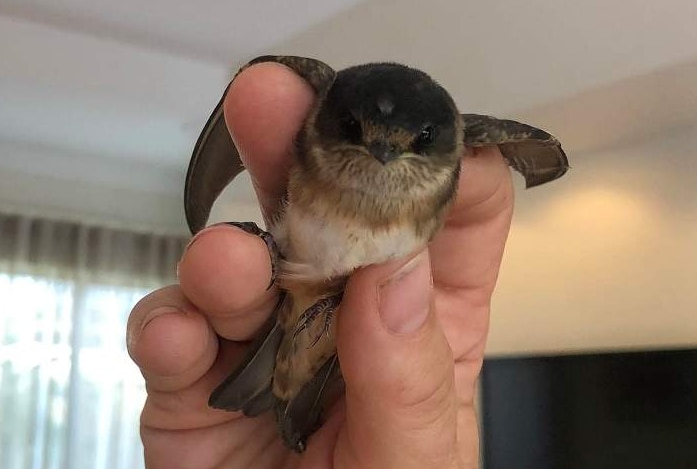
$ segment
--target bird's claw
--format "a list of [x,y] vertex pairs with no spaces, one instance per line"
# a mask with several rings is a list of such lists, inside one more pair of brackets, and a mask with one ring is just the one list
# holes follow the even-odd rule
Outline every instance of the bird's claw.
[[318,343],[323,334],[329,336],[330,327],[334,314],[342,299],[343,293],[339,293],[319,300],[312,306],[304,311],[302,315],[300,316],[294,332],[294,339],[303,331],[309,328],[320,315],[324,314],[324,324],[321,331],[317,333],[308,347],[309,349]]
[[276,243],[272,235],[268,232],[263,230],[254,222],[226,222],[226,224],[236,227],[250,234],[255,235],[262,239],[266,245],[269,253],[271,265],[271,278],[267,290],[271,288],[274,284],[277,276],[280,257],[280,253]]

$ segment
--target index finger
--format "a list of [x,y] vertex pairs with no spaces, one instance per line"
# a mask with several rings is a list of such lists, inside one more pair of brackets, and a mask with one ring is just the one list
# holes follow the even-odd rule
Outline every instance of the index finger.
[[314,101],[315,95],[310,85],[302,78],[285,66],[275,63],[262,63],[250,67],[238,75],[233,82],[224,102],[224,114],[227,126],[240,153],[243,162],[250,174],[263,214],[267,220],[273,217],[286,190],[288,170],[295,157],[295,139]]
[[467,365],[457,367],[458,390],[462,398],[472,398],[466,394],[475,389],[471,385],[478,374],[484,352],[489,320],[490,301],[496,282],[513,211],[513,188],[510,172],[497,147],[478,149],[464,158],[457,199],[443,229],[434,239],[430,246],[436,308],[457,363]]
[[434,283],[449,290],[480,290],[484,297],[491,294],[498,274],[498,270],[508,232],[513,209],[513,201],[514,197],[510,171],[497,147],[477,148],[463,159],[457,197],[443,229],[434,239],[430,247],[433,267]]
[[[227,125],[246,167],[250,171],[262,210],[267,220],[272,218],[285,191],[288,169],[294,158],[294,144],[295,138],[314,99],[314,93],[308,84],[289,69],[279,64],[264,63],[250,67],[238,75],[231,85],[224,102],[224,113]],[[254,334],[272,312],[277,294],[275,289],[267,290],[271,271],[267,247],[259,238],[228,226],[217,225],[201,231],[187,249],[179,265],[179,282],[184,293],[207,317],[219,335],[232,340],[245,340]]]

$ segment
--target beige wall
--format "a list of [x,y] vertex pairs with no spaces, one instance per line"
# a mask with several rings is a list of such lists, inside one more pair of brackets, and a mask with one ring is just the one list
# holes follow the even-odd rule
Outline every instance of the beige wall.
[[647,347],[697,346],[697,129],[693,128],[665,135],[661,139],[629,144],[591,154],[569,154],[572,168],[567,177],[549,186],[517,193],[516,212],[497,291],[494,298],[488,350],[490,355],[544,351],[590,350]]

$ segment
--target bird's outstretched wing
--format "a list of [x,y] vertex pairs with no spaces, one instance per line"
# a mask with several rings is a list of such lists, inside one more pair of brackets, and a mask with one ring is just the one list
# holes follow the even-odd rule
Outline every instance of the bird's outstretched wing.
[[499,119],[489,116],[474,114],[463,114],[464,134],[464,143],[468,146],[475,147],[497,145],[508,164],[524,176],[527,187],[533,187],[557,179],[565,174],[569,166],[568,161],[559,141],[552,135],[540,129],[516,121]]
[[[192,153],[185,181],[184,204],[187,223],[191,232],[196,233],[205,226],[214,202],[223,190],[244,168],[239,153],[232,140],[226,126],[223,111],[223,103],[232,83],[231,82],[203,128]],[[320,96],[332,85],[336,73],[332,68],[318,60],[292,56],[262,56],[253,60],[241,68],[236,76],[250,66],[265,62],[274,62],[287,66],[309,83]]]

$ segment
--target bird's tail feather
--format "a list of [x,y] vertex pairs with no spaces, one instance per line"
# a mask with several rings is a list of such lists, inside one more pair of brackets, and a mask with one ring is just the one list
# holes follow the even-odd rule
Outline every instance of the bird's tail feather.
[[286,445],[297,452],[304,451],[307,438],[322,424],[321,420],[327,405],[333,401],[339,390],[343,390],[343,382],[340,371],[338,358],[336,354],[329,358],[311,380],[302,387],[299,393],[288,402],[279,400],[276,405],[276,417],[281,435]]

